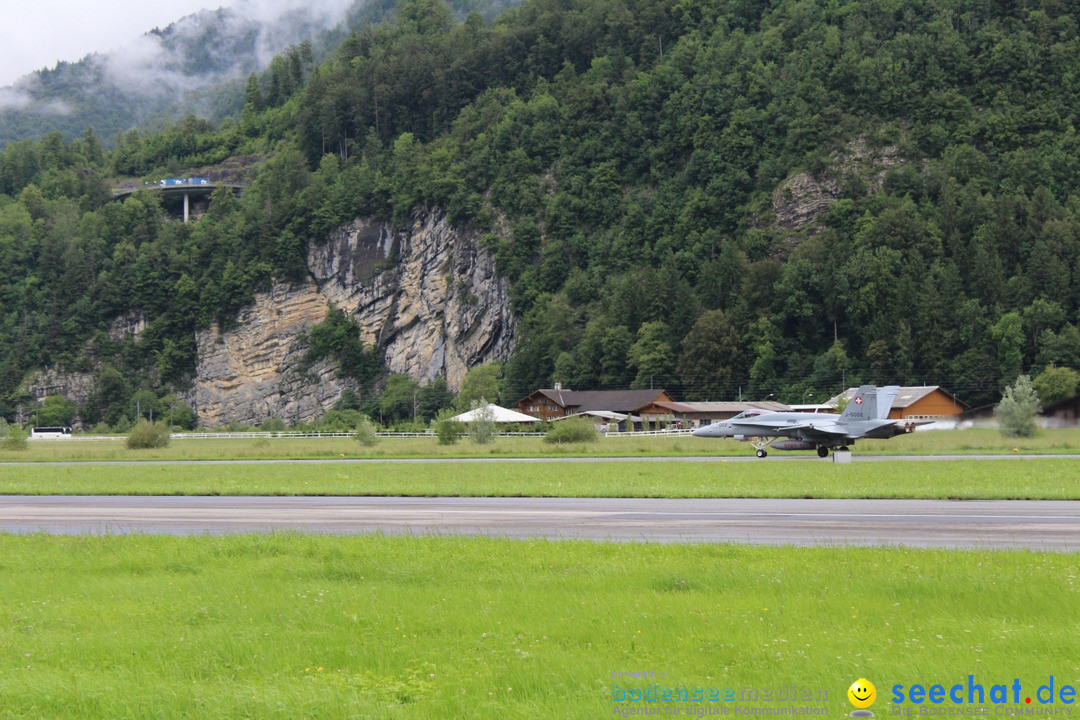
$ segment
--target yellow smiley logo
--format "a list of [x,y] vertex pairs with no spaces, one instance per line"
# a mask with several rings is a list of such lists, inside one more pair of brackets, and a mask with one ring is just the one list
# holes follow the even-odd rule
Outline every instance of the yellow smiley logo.
[[876,689],[874,685],[863,677],[851,684],[848,690],[848,697],[853,706],[860,709],[865,709],[872,705],[876,699]]

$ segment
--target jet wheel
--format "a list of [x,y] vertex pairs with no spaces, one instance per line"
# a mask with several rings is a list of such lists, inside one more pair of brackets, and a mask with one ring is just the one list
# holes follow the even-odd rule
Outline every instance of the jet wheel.
[[767,456],[767,452],[763,449],[758,449],[756,452],[757,457],[760,458],[764,458]]
[[818,446],[817,453],[820,458],[824,458],[828,456],[829,452],[829,448],[825,446]]

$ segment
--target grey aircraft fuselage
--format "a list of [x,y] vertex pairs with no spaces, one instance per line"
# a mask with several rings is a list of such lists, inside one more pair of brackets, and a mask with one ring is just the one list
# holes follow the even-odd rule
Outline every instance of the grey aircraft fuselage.
[[870,385],[860,387],[843,412],[839,414],[804,412],[770,412],[758,410],[748,410],[730,419],[718,421],[694,431],[696,437],[719,438],[729,437],[754,443],[759,457],[765,457],[767,448],[790,450],[806,450],[817,449],[820,456],[825,457],[830,449],[845,449],[859,439],[885,439],[913,431],[913,424],[887,417],[899,389],[896,385],[880,388]]

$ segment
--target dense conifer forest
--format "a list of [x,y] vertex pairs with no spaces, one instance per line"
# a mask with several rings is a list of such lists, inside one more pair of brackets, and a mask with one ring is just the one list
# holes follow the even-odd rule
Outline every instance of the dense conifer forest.
[[[70,142],[59,133],[9,144],[0,155],[0,415],[13,416],[25,375],[34,369],[61,366],[97,373],[98,398],[77,412],[88,422],[115,421],[138,390],[164,396],[189,382],[195,366],[194,331],[217,319],[225,324],[270,281],[304,276],[307,246],[360,215],[405,221],[416,208],[443,207],[455,223],[480,228],[510,286],[520,333],[502,379],[506,403],[556,381],[575,389],[664,387],[681,399],[821,399],[857,382],[943,385],[971,407],[992,403],[1018,374],[1080,365],[1080,18],[1064,0],[529,0],[489,21],[474,12],[462,19],[438,0],[412,0],[385,21],[354,32],[320,62],[298,45],[248,82],[242,113],[215,125],[191,116],[158,133],[122,132],[107,149],[91,128]],[[110,202],[109,186],[122,176],[150,180],[247,157],[253,177],[242,198],[219,192],[205,217],[187,226],[167,216],[152,193]],[[374,397],[378,367],[363,347],[339,353],[362,399]],[[778,216],[808,185],[829,190],[810,221],[790,224]],[[138,341],[111,341],[109,323],[135,309],[151,320]],[[332,317],[319,342],[349,345],[347,319]]]

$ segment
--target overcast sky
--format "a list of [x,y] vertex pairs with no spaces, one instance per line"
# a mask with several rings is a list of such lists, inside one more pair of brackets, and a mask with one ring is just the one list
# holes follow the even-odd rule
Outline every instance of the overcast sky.
[[106,52],[137,38],[156,27],[163,28],[182,17],[196,13],[201,9],[215,9],[232,5],[234,0],[198,0],[186,3],[170,3],[157,0],[111,0],[99,3],[82,0],[0,0],[0,87],[10,85],[21,76],[45,67],[52,68],[60,60],[74,62],[93,52]]

